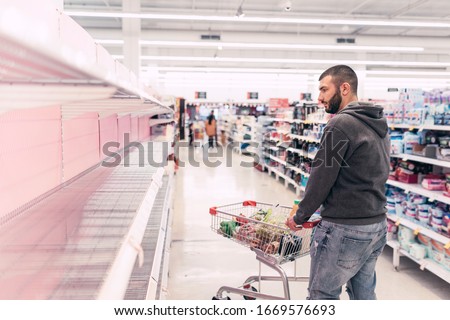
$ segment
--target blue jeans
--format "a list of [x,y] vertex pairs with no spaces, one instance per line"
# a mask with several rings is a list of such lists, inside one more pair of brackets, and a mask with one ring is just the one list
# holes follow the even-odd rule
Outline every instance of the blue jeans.
[[376,300],[375,292],[376,280],[375,266],[378,257],[381,253],[386,243],[387,224],[385,220],[379,223],[368,225],[346,225],[333,223],[326,221],[321,221],[315,231],[311,246],[311,267],[308,292],[308,299],[314,300],[339,299],[343,285],[347,283],[347,291],[351,300]]

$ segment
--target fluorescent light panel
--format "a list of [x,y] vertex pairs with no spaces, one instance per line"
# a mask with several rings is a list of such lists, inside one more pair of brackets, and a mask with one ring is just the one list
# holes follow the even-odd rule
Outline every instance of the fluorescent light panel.
[[[250,73],[285,74],[302,74],[319,75],[325,70],[321,69],[293,69],[259,68],[233,68],[195,67],[158,67],[142,67],[142,71],[149,70],[161,72],[184,72],[207,73]],[[364,72],[368,75],[383,75],[406,76],[414,76],[412,75],[421,76],[450,76],[450,72],[442,71],[443,72],[431,71],[412,71],[390,70],[367,70]]]
[[438,76],[450,76],[450,72],[446,72],[444,71],[440,72],[434,71],[414,71],[388,70],[368,70],[367,69],[366,74],[371,75],[407,75]]
[[[207,73],[269,73],[292,74],[306,74],[319,75],[325,70],[321,69],[297,69],[263,68],[233,68],[195,67],[144,67],[141,67],[143,71],[147,70],[169,72],[184,72]],[[390,70],[367,70],[364,72],[368,75],[403,75],[407,76],[411,75],[426,76],[450,76],[450,72],[424,71],[412,71]]]
[[216,72],[251,73],[275,73],[298,74],[309,74],[311,73],[316,74],[320,74],[325,70],[314,69],[316,70],[294,69],[286,69],[264,68],[226,68],[194,67],[142,67],[141,70],[151,70],[171,72]]
[[[366,60],[348,60],[304,59],[293,59],[285,58],[287,59],[273,58],[246,58],[238,57],[240,58],[222,57],[200,57],[178,56],[141,56],[141,60],[160,61],[186,61],[209,62],[236,62],[259,63],[280,63],[303,64],[337,64],[360,65],[375,65],[398,66],[414,66],[437,67],[450,67],[450,62],[438,62],[416,61],[384,61],[380,60],[376,61]],[[123,56],[114,56],[117,58],[123,58]]]
[[[267,43],[249,43],[227,42],[209,42],[187,41],[161,41],[139,40],[141,46],[166,46],[189,47],[195,47],[216,48],[220,47],[225,48],[238,48],[261,49],[298,49],[321,50],[356,51],[392,51],[415,52],[420,52],[424,51],[424,47],[410,47],[388,46],[374,46],[348,45],[329,45],[307,44],[289,44]],[[111,45],[118,45],[123,44],[123,40],[105,40],[99,39],[95,41],[100,44]]]
[[183,15],[148,13],[111,12],[68,11],[68,10],[63,11],[69,16],[90,17],[115,18],[133,18],[140,19],[163,20],[199,21],[207,21],[251,23],[269,23],[292,24],[346,25],[359,26],[371,26],[394,27],[412,27],[435,28],[450,28],[450,23],[442,22],[411,21],[393,20],[341,19],[331,19],[325,18],[321,19],[315,18],[283,18],[261,17],[244,17],[238,18],[234,16],[213,16],[191,15]]

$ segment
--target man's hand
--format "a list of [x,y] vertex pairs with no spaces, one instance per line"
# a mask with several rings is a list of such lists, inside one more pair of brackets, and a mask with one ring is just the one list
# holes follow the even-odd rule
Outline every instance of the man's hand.
[[293,219],[292,217],[291,217],[287,219],[285,223],[288,228],[294,231],[297,231],[302,229],[302,227],[297,225],[297,224]]

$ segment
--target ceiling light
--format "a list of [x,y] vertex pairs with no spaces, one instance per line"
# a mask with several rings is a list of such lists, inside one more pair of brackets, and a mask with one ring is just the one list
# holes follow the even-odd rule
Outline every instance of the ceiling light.
[[450,76],[450,72],[444,72],[446,71],[441,72],[437,71],[414,71],[388,70],[368,70],[367,69],[366,74],[373,75],[403,75],[408,76],[412,75],[429,76]]
[[248,73],[269,73],[292,74],[321,74],[324,70],[292,69],[286,69],[264,68],[224,68],[202,67],[148,67],[143,66],[141,70],[152,69],[156,69],[159,71],[172,72],[176,71],[183,72],[196,72],[200,73],[209,72],[219,72],[217,73],[225,72]]
[[438,67],[450,67],[450,61],[446,62],[433,62],[411,61],[398,61],[368,60],[349,60],[301,59],[261,58],[242,58],[220,57],[215,58],[207,57],[177,56],[141,56],[141,60],[164,61],[196,61],[233,62],[262,63],[280,63],[303,64],[328,64],[332,65],[337,64],[360,65],[375,65],[398,66],[415,66]]
[[[300,49],[321,50],[358,51],[387,51],[389,52],[394,51],[417,52],[425,51],[423,47],[411,47],[389,46],[371,46],[349,45],[333,45],[311,44],[294,44],[272,43],[247,43],[225,42],[220,42],[220,47],[233,48],[244,48],[267,49],[294,49],[292,50]],[[197,47],[216,47],[218,43],[210,42],[188,41],[165,41],[141,40],[140,45],[163,46],[174,46]],[[96,41],[102,41],[101,39]]]
[[243,17],[237,21],[235,17],[225,16],[187,15],[164,14],[152,13],[138,13],[116,12],[109,12],[69,11],[64,11],[68,16],[89,17],[118,18],[132,18],[158,20],[174,20],[197,21],[219,21],[257,23],[303,24],[333,25],[372,26],[395,27],[450,28],[450,23],[446,22],[409,21],[405,20],[379,20],[357,19],[340,19],[318,18],[283,18],[261,17]]
[[[201,73],[233,73],[250,74],[254,73],[263,74],[307,74],[308,76],[317,77],[325,70],[321,69],[294,69],[266,68],[242,68],[208,67],[153,67],[143,66],[141,70],[156,70],[160,73],[162,72]],[[443,72],[433,71],[413,71],[391,70],[368,70],[364,72],[369,76],[387,75],[394,76],[421,76],[434,77],[439,76],[446,77],[450,76],[450,72],[442,71]],[[370,79],[374,79],[374,77],[370,77]],[[398,82],[397,78],[394,79]]]

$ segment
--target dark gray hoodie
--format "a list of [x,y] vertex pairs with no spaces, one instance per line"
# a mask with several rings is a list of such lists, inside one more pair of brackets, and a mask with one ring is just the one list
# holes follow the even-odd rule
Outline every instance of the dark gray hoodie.
[[369,103],[357,102],[352,102],[333,117],[325,127],[319,150],[313,162],[311,174],[307,184],[305,195],[293,220],[298,224],[308,220],[311,215],[322,205],[321,212],[322,219],[336,223],[352,225],[363,225],[376,223],[385,219],[386,208],[385,185],[389,172],[389,152],[390,142],[386,120],[383,115],[383,108]]

